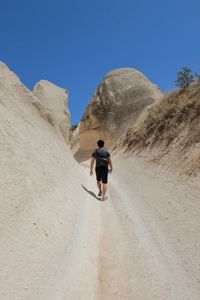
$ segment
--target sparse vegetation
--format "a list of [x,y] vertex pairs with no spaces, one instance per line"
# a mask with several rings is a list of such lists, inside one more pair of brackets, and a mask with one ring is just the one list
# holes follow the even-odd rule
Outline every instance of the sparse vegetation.
[[192,73],[192,70],[191,69],[187,67],[183,67],[182,70],[177,73],[177,79],[175,80],[176,86],[177,86],[182,89],[187,88],[191,82],[192,83],[195,79],[195,77]]
[[183,67],[181,71],[177,72],[177,79],[175,80],[176,86],[180,88],[180,89],[184,89],[188,88],[191,83],[195,81],[200,82],[200,74],[198,73],[193,74],[191,69],[187,67]]
[[[121,141],[121,146],[126,148],[126,151],[138,151],[140,152],[144,149],[149,149],[149,151],[154,150],[161,159],[167,151],[168,155],[172,155],[171,161],[175,159],[185,166],[185,170],[191,165],[190,158],[193,157],[193,152],[196,147],[198,148],[200,144],[200,128],[199,124],[200,116],[200,81],[196,81],[190,85],[189,89],[184,89],[173,91],[163,98],[163,100],[149,108],[147,117],[132,128],[127,131],[124,137]],[[197,162],[197,165],[193,164],[190,170],[190,174],[194,173],[200,166]],[[200,158],[196,161],[200,162]],[[187,157],[183,160],[182,162],[183,157]]]

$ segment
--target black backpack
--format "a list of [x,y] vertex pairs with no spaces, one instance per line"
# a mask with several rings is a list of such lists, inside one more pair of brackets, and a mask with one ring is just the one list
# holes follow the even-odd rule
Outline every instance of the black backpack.
[[101,155],[98,151],[98,149],[96,149],[95,152],[99,160],[100,167],[101,166],[108,167],[108,163],[109,159],[104,156]]

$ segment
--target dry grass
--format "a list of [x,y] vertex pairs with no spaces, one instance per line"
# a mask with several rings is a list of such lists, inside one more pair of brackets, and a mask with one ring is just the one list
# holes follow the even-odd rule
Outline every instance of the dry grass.
[[[150,149],[160,148],[159,159],[166,150],[169,149],[168,153],[176,152],[180,154],[182,152],[186,153],[193,147],[200,142],[200,82],[195,82],[189,86],[186,90],[174,90],[169,93],[158,103],[152,106],[149,110],[145,119],[134,127],[127,130],[126,134],[123,137],[120,142],[120,146],[125,147],[126,151],[141,151],[146,148]],[[190,169],[195,171],[200,165],[200,159],[197,159]],[[188,171],[188,173],[193,173],[193,171]],[[188,161],[192,158],[188,157]]]

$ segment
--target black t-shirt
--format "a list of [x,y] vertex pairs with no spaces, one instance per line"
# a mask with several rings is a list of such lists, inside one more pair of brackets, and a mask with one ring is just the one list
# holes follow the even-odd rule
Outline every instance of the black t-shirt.
[[92,158],[93,156],[96,160],[96,167],[98,167],[102,166],[100,161],[99,156],[102,157],[107,158],[111,155],[110,154],[105,148],[100,148],[96,149],[92,154]]

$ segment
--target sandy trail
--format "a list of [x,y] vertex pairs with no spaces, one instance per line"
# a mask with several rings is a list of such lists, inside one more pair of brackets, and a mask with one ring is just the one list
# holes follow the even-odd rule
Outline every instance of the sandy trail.
[[[115,161],[115,172],[110,176],[109,199],[104,202],[100,202],[91,194],[97,191],[95,184],[95,177],[91,178],[86,174],[90,200],[92,207],[90,211],[95,217],[92,224],[88,225],[88,229],[95,224],[96,230],[96,239],[98,235],[100,243],[96,240],[98,259],[97,290],[91,299],[107,300],[112,299],[134,299],[139,300],[164,299],[177,300],[200,299],[199,281],[200,277],[200,261],[198,250],[200,245],[199,232],[199,219],[200,205],[198,201],[198,192],[186,183],[174,178],[165,176],[158,172],[150,170],[131,159],[121,157]],[[87,164],[83,163],[85,169],[88,173]],[[89,242],[95,235],[94,230],[93,237],[88,238]],[[83,297],[79,299],[87,299]]]
[[[71,170],[70,165],[59,174],[56,185],[44,194],[43,184],[39,196],[41,201],[32,200],[26,210],[14,208],[19,212],[10,219],[5,216],[4,226],[1,233],[0,300],[99,300],[161,300],[200,300],[200,259],[199,255],[200,241],[200,207],[198,182],[199,178],[194,179],[189,182],[164,175],[164,171],[153,168],[133,159],[118,156],[114,160],[114,171],[109,178],[109,198],[105,201],[99,201],[96,196],[97,190],[95,178],[89,176],[88,162],[83,162],[81,167],[75,164]],[[68,170],[69,176],[65,176]]]

